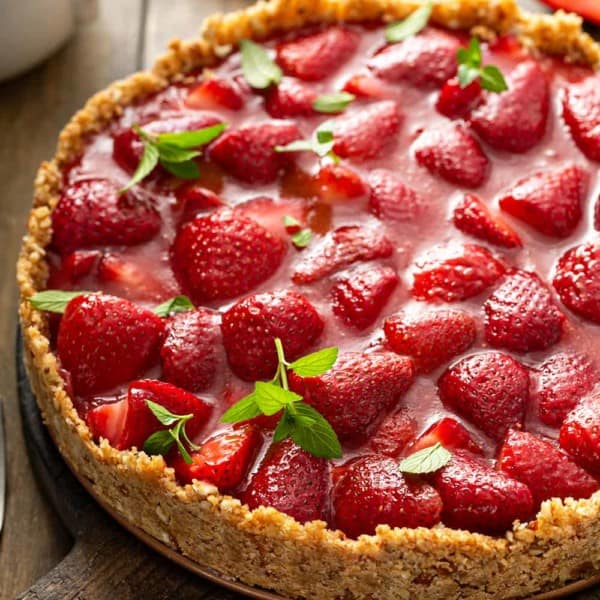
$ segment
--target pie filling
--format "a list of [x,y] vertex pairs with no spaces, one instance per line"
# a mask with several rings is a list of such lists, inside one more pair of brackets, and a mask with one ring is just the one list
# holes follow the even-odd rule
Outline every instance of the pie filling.
[[[374,533],[378,524],[403,527],[443,525],[496,535],[531,520],[547,498],[587,498],[600,487],[600,331],[600,181],[600,78],[590,70],[547,57],[533,57],[509,36],[481,45],[481,58],[467,35],[428,26],[396,42],[386,42],[386,27],[369,23],[308,29],[258,45],[248,42],[213,68],[188,76],[125,110],[108,128],[90,138],[81,157],[65,171],[62,196],[52,215],[48,290],[102,292],[73,297],[61,316],[49,316],[51,336],[71,398],[97,440],[104,438],[118,450],[136,448],[163,455],[181,484],[204,480],[252,507],[272,506],[303,522],[320,519],[351,537]],[[498,82],[488,64],[498,68],[508,89],[490,91]],[[125,192],[141,162],[150,166]],[[223,414],[235,404],[237,417],[223,420]]]

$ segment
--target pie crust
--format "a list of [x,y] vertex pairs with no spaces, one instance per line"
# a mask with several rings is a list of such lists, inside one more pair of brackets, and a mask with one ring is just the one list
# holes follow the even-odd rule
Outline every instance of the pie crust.
[[[318,522],[302,525],[271,507],[250,511],[236,499],[220,495],[214,486],[198,482],[182,487],[176,484],[172,468],[166,468],[163,458],[134,451],[115,451],[105,440],[96,445],[85,422],[79,417],[65,389],[56,356],[50,350],[47,318],[26,300],[44,287],[49,272],[44,253],[51,236],[51,211],[60,198],[61,169],[81,152],[89,135],[102,129],[122,108],[230,52],[241,38],[261,39],[274,32],[285,31],[316,22],[390,20],[406,17],[419,4],[408,0],[270,0],[227,15],[215,15],[205,21],[200,39],[187,43],[175,40],[150,71],[135,74],[94,95],[61,132],[54,160],[42,164],[35,180],[34,204],[18,262],[17,275],[21,295],[20,314],[28,374],[46,424],[68,464],[106,505],[128,522],[192,560],[250,585],[271,589],[287,597],[326,598],[495,599],[525,597],[597,574],[600,569],[600,491],[587,500],[545,500],[534,522],[517,525],[501,539],[437,526],[432,529],[392,529],[382,524],[375,535],[352,540]],[[514,32],[531,51],[562,55],[568,60],[600,68],[600,47],[581,28],[581,18],[560,11],[552,16],[523,14],[513,0],[443,0],[434,6],[432,21],[445,27],[467,29],[487,39],[497,33]]]

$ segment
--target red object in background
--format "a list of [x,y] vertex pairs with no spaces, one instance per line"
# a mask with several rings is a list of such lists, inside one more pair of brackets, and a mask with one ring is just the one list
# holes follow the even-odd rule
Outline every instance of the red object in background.
[[546,4],[552,8],[557,9],[562,9],[567,11],[576,13],[593,22],[600,25],[600,2],[597,0],[541,0]]

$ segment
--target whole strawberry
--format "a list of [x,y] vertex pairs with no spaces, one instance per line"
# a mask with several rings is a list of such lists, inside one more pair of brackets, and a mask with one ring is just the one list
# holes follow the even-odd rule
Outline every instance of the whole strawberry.
[[436,102],[435,106],[438,112],[446,116],[451,119],[457,119],[465,117],[480,103],[482,95],[482,90],[481,85],[478,79],[472,82],[465,87],[462,87],[457,77],[453,77],[444,83]]
[[439,495],[432,486],[415,478],[405,477],[401,472],[396,461],[385,456],[362,456],[347,464],[336,482],[332,492],[332,503],[335,516],[335,526],[343,531],[348,537],[355,538],[362,534],[373,535],[378,525],[383,524],[392,527],[431,527],[439,522],[442,509],[442,503]]
[[57,351],[62,367],[70,373],[71,382],[76,395],[85,396],[107,390],[136,378],[158,361],[158,354],[164,331],[163,321],[151,311],[140,307],[127,300],[107,295],[81,295],[70,301],[61,320],[58,336]]
[[398,176],[391,171],[384,169],[376,169],[368,174],[368,182],[370,190],[369,199],[369,211],[385,223],[397,223],[414,222],[418,216],[422,215],[426,209],[425,201],[420,197],[418,193],[401,180]]
[[268,91],[265,97],[265,110],[273,117],[282,119],[290,117],[303,116],[314,114],[313,103],[317,97],[317,93],[307,86],[301,84],[293,79],[284,79],[281,83],[276,86],[272,86]]
[[417,422],[408,409],[404,408],[396,412],[387,416],[382,422],[380,426],[369,442],[369,446],[375,453],[394,458],[398,457],[407,446],[415,439],[417,431]]
[[563,98],[563,117],[577,146],[591,160],[600,161],[600,133],[598,126],[600,119],[600,93],[596,77],[591,76],[578,83],[571,83],[565,88]]
[[578,464],[596,476],[600,476],[600,397],[596,394],[582,400],[567,416],[560,430],[560,445],[572,458]]

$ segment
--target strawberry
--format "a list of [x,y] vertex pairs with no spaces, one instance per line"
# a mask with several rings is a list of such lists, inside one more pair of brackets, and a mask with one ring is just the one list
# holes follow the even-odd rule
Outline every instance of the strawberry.
[[335,517],[335,526],[351,538],[356,538],[361,534],[373,535],[380,524],[392,527],[431,527],[439,522],[442,509],[442,504],[439,494],[428,484],[402,474],[395,460],[382,456],[367,455],[354,460],[347,464],[334,486],[332,493],[332,504]]
[[485,248],[474,244],[441,246],[426,254],[424,258],[417,262],[412,293],[414,297],[420,300],[431,301],[441,300],[448,302],[461,301],[477,295],[495,283],[505,271],[505,266],[499,261]]
[[234,215],[241,215],[253,220],[263,227],[272,234],[284,239],[288,238],[288,232],[284,223],[284,217],[287,216],[294,218],[300,223],[300,227],[304,226],[305,216],[305,207],[302,200],[294,198],[283,198],[276,201],[267,197],[262,196],[253,198],[236,205],[233,209]]
[[278,363],[274,340],[280,337],[287,360],[294,360],[305,354],[319,338],[324,326],[322,319],[307,299],[298,292],[287,290],[253,295],[239,301],[223,314],[221,326],[224,344],[230,366],[236,375],[247,381],[271,378],[275,373]]
[[[198,130],[220,123],[221,119],[213,113],[207,112],[200,112],[191,116],[179,116],[156,120],[142,125],[142,129],[146,132],[155,135],[163,133],[175,133]],[[133,173],[137,168],[144,152],[144,145],[137,132],[129,127],[114,136],[113,145],[113,158],[120,167],[129,173]],[[158,166],[156,172],[162,168]]]
[[518,153],[525,153],[540,142],[545,133],[549,109],[549,86],[545,73],[535,61],[525,61],[518,64],[507,78],[508,91],[500,93],[486,93],[484,103],[472,113],[470,120],[475,132],[486,142],[497,149]]
[[522,247],[522,242],[517,234],[500,216],[492,214],[489,208],[476,196],[472,194],[465,194],[455,207],[453,213],[453,224],[462,232],[501,247],[510,248]]
[[188,93],[184,101],[186,107],[194,109],[213,109],[224,108],[236,111],[241,110],[245,104],[243,94],[241,90],[234,80],[214,77],[211,77],[206,79],[199,85],[192,88]]
[[568,250],[559,258],[552,284],[565,305],[575,313],[596,323],[600,323],[600,246],[591,242],[576,246]]
[[292,161],[292,153],[277,153],[274,148],[279,145],[283,146],[303,136],[295,123],[280,121],[268,121],[247,125],[237,129],[228,130],[209,146],[209,157],[232,175],[244,182],[265,184],[275,180],[280,170]]
[[195,183],[184,185],[179,187],[176,192],[176,203],[173,207],[174,212],[178,215],[177,224],[180,226],[207,212],[211,212],[226,205],[221,200],[214,192]]
[[360,175],[346,166],[338,164],[324,164],[315,176],[314,181],[319,196],[322,201],[333,204],[366,195],[366,187]]
[[417,373],[429,373],[445,363],[455,356],[464,352],[474,343],[476,335],[476,327],[474,317],[464,312],[456,310],[442,310],[409,316],[399,313],[387,318],[384,323],[384,330],[387,342],[392,350],[399,354],[411,356]]
[[399,278],[395,270],[390,267],[375,265],[360,265],[351,271],[337,278],[332,290],[332,307],[333,313],[340,317],[346,324],[360,330],[368,327],[373,324],[383,309],[399,282]]
[[331,26],[322,30],[279,43],[276,50],[276,60],[286,74],[308,81],[320,80],[334,73],[345,62],[350,58],[359,45],[360,37],[357,32],[341,26]]
[[211,386],[215,379],[217,371],[221,361],[220,350],[221,344],[220,315],[207,309],[200,309],[173,314],[169,319],[166,326],[166,335],[160,353],[162,368],[162,378],[180,387],[193,392],[203,391]]
[[162,320],[149,310],[140,307],[127,300],[107,295],[81,295],[70,301],[61,320],[58,336],[57,351],[62,367],[69,372],[74,390],[77,395],[84,396],[107,390],[137,377],[156,362],[164,328]]
[[426,130],[419,136],[413,144],[412,150],[418,163],[429,170],[433,174],[438,175],[450,183],[468,187],[480,187],[486,180],[490,170],[490,163],[479,143],[463,125],[457,124],[449,124],[438,128]]
[[52,246],[63,255],[68,254],[78,249],[99,245],[134,245],[153,239],[161,229],[161,218],[152,201],[141,192],[133,189],[123,194],[118,193],[120,186],[115,182],[105,179],[85,179],[69,185],[63,193],[52,214]]
[[571,410],[575,408],[580,399],[590,392],[598,380],[596,370],[585,357],[579,354],[560,353],[550,357],[541,364],[537,370],[537,384],[535,394],[539,409],[539,417],[542,422],[552,427],[559,427]]
[[595,0],[543,0],[544,3],[556,10],[561,9],[569,13],[574,13],[579,15],[588,20],[600,25],[600,7]]
[[50,275],[47,284],[48,289],[68,289],[84,277],[95,270],[102,255],[98,250],[79,250],[65,256],[61,261],[59,266],[51,265]]
[[404,408],[386,417],[370,441],[369,446],[375,453],[394,458],[399,457],[406,446],[415,439],[418,425],[408,409]]
[[491,535],[502,534],[511,529],[515,520],[525,521],[532,517],[535,509],[531,492],[526,485],[509,477],[503,473],[495,470],[484,460],[475,456],[464,450],[455,450],[449,464],[433,475],[432,481],[443,501],[442,521],[447,526]]
[[416,452],[423,449],[431,447],[438,443],[448,450],[464,449],[476,454],[484,454],[480,445],[474,441],[469,431],[462,425],[454,419],[449,417],[444,417],[430,426],[416,441],[409,449],[410,453]]
[[379,231],[361,226],[342,226],[328,234],[319,245],[314,248],[296,268],[292,276],[293,283],[302,284],[312,283],[336,271],[357,262],[367,261],[391,256],[393,252],[393,243]]
[[483,305],[485,313],[485,339],[491,346],[504,348],[516,352],[527,352],[546,349],[558,342],[562,338],[565,317],[556,304],[550,291],[535,273],[512,269],[507,275],[504,281]]
[[385,169],[377,169],[370,172],[367,180],[370,188],[369,201],[369,211],[383,221],[393,223],[413,222],[425,212],[425,202],[417,193],[392,172]]
[[280,265],[286,250],[284,242],[256,222],[231,211],[226,210],[206,216],[199,217],[183,226],[179,231],[171,249],[171,261],[174,272],[183,289],[196,305],[208,300],[232,298],[247,292],[273,275]]
[[600,487],[599,482],[571,460],[553,444],[527,432],[510,430],[500,451],[498,459],[498,468],[508,476],[527,485],[531,492],[535,507],[550,498],[587,498]]
[[301,523],[316,520],[328,521],[329,465],[325,459],[315,457],[302,449],[289,439],[272,445],[240,497],[241,501],[247,504],[251,510],[260,506],[271,507],[289,515]]
[[353,76],[344,84],[343,91],[351,93],[360,98],[384,99],[389,94],[390,86],[385,82],[380,79],[369,74],[365,74],[361,73]]
[[389,81],[402,81],[420,88],[429,89],[438,87],[456,74],[457,70],[456,55],[461,43],[454,37],[439,30],[429,29],[419,35],[409,37],[405,41],[388,46],[378,53],[369,61],[368,66],[377,76]]
[[438,391],[443,404],[478,427],[487,435],[496,440],[501,440],[510,427],[521,427],[529,399],[529,376],[526,368],[510,356],[499,352],[488,351],[463,358],[444,372],[438,382]]
[[561,427],[559,439],[561,447],[569,454],[576,463],[596,476],[600,476],[600,398],[597,394],[582,400],[567,416]]
[[453,77],[444,84],[437,99],[435,106],[438,112],[451,119],[457,119],[465,117],[478,105],[481,100],[482,91],[480,81],[477,79],[465,87],[461,87],[457,77]]
[[292,79],[284,79],[279,85],[273,86],[267,91],[264,102],[266,111],[273,117],[278,118],[283,118],[309,115],[314,114],[313,103],[317,97],[317,93],[310,88]]
[[414,378],[414,368],[410,359],[397,356],[390,352],[375,352],[366,354],[351,352],[341,356],[333,367],[322,376],[302,378],[290,372],[290,387],[324,416],[331,425],[342,442],[354,445],[364,442],[371,434],[385,413],[392,408],[410,387]]
[[263,442],[263,437],[259,430],[249,425],[245,425],[237,429],[230,429],[220,432],[203,443],[200,449],[191,453],[192,465],[187,464],[178,452],[169,462],[170,466],[174,468],[177,480],[182,484],[189,484],[196,480],[210,483],[214,485],[221,491],[226,491],[235,488],[241,484],[253,462]]
[[156,431],[167,429],[167,426],[161,424],[146,404],[147,400],[157,403],[176,415],[195,415],[185,424],[187,436],[192,438],[199,433],[208,420],[213,408],[203,400],[171,384],[156,380],[147,379],[132,382],[129,387],[127,398],[111,404],[101,404],[88,412],[87,421],[95,438],[105,437],[113,447],[119,450],[134,448],[142,449],[145,441]]
[[401,119],[396,102],[386,100],[347,111],[342,115],[332,120],[332,127],[335,143],[333,149],[336,154],[344,158],[353,158],[359,160],[373,158],[381,154],[395,139],[400,127]]
[[500,198],[499,203],[502,210],[523,221],[538,231],[546,235],[561,238],[568,237],[576,228],[582,217],[582,211],[581,206],[586,197],[589,184],[589,173],[581,167],[572,164],[567,166],[536,173],[519,181]]
[[577,146],[589,160],[600,161],[600,133],[598,126],[600,119],[600,90],[595,76],[591,76],[578,83],[572,83],[564,90],[562,102],[563,106],[563,117]]

